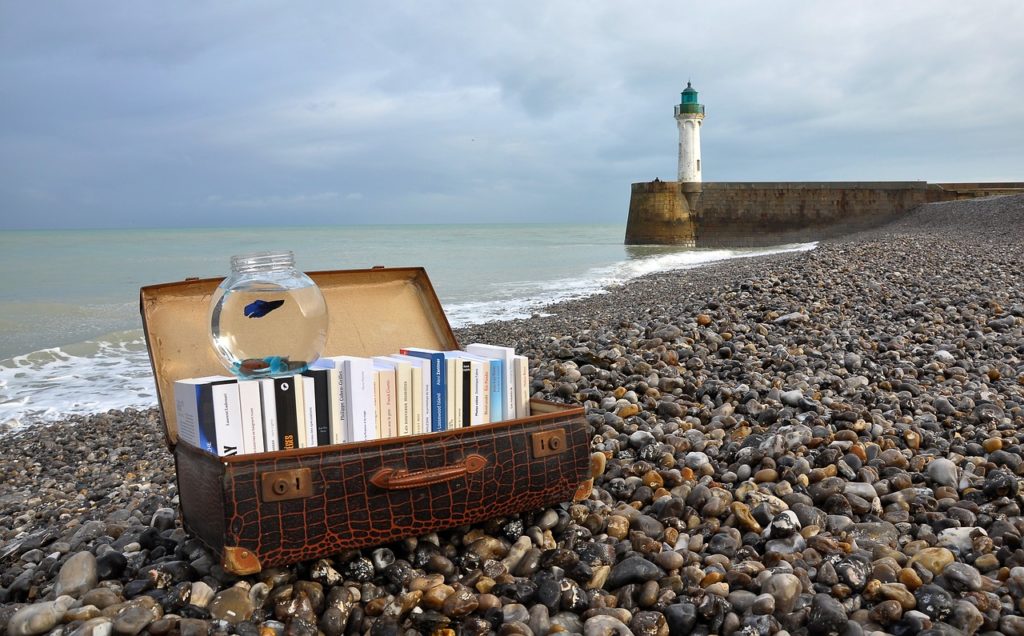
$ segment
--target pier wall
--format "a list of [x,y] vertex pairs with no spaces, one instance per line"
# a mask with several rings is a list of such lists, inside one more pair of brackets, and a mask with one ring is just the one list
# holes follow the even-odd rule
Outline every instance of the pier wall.
[[678,182],[672,181],[654,181],[632,184],[630,204],[625,239],[625,244],[694,245],[695,233],[693,218],[685,197],[681,195]]
[[633,184],[625,240],[625,244],[688,244],[704,247],[758,246],[817,240],[859,231],[883,224],[924,203],[1023,192],[1024,183],[964,183],[932,184],[922,181],[890,182],[718,182],[695,184],[657,181]]
[[944,200],[944,191],[937,186],[923,182],[780,182],[776,183],[705,183],[695,215],[697,240],[701,246],[752,246],[817,240],[854,232],[880,225],[921,204]]

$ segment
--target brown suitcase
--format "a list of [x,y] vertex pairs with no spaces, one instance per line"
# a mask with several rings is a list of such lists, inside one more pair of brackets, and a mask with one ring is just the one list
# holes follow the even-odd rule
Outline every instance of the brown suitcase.
[[[208,305],[220,279],[190,280],[141,288],[140,307],[169,448],[175,455],[180,505],[185,527],[219,557],[227,571],[247,575],[265,568],[331,555],[346,549],[376,545],[588,496],[590,491],[589,442],[582,408],[531,400],[532,417],[424,435],[232,457],[217,457],[177,440],[173,384],[180,379],[226,373],[209,342]],[[328,305],[330,320],[325,355],[385,355],[405,346],[449,350],[459,347],[423,268],[374,269],[309,273],[322,290]]]

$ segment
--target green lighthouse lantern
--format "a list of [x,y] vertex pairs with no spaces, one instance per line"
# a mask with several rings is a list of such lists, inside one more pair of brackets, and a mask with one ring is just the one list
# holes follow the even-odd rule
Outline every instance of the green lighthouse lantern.
[[676,114],[704,114],[704,106],[698,102],[698,91],[692,87],[692,84],[688,81],[686,88],[681,92],[681,101],[677,109]]

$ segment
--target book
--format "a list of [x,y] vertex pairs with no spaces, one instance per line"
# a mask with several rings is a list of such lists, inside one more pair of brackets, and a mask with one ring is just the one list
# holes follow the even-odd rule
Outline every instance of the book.
[[365,441],[377,438],[377,418],[375,388],[372,359],[354,356],[338,356],[329,358],[339,370],[339,379],[342,405],[343,409],[342,420],[344,420],[346,441]]
[[467,365],[464,369],[464,361],[459,357],[462,352],[458,351],[442,352],[445,358],[446,368],[448,415],[445,430],[450,430],[464,426],[466,408],[464,387],[469,370]]
[[430,382],[431,386],[430,413],[430,421],[431,431],[445,431],[449,417],[449,411],[446,361],[443,352],[434,350],[410,347],[400,349],[401,354],[430,360]]
[[490,360],[467,352],[458,352],[458,356],[461,360],[470,362],[470,374],[468,378],[468,384],[464,384],[464,390],[468,395],[468,400],[464,397],[464,406],[468,405],[469,410],[468,425],[476,425],[488,423],[490,406],[489,398],[490,382]]
[[301,448],[314,447],[319,446],[319,429],[320,425],[319,414],[319,405],[326,406],[326,400],[320,400],[317,394],[316,379],[304,374],[296,378],[301,381],[303,386],[303,410],[305,417],[304,434],[302,438]]
[[265,453],[263,408],[261,386],[259,380],[239,380],[238,384],[240,407],[242,419],[243,450],[244,454]]
[[315,425],[311,426],[307,425],[307,429],[314,433],[313,437],[316,446],[326,446],[332,444],[332,427],[337,429],[337,421],[338,403],[336,394],[332,395],[332,384],[336,390],[337,382],[337,375],[334,369],[315,367],[303,372],[303,376],[313,381],[313,392],[306,394],[306,407],[307,419],[311,414],[315,419]]
[[264,447],[266,452],[281,450],[280,439],[278,432],[276,399],[275,396],[275,383],[273,378],[266,378],[259,380],[263,411],[263,433]]
[[327,434],[329,444],[339,444],[349,441],[348,432],[348,427],[345,417],[345,407],[346,397],[343,384],[343,360],[334,358],[320,358],[310,366],[306,373],[311,375],[315,378],[317,373],[322,373],[327,380],[327,409],[329,421]]
[[217,454],[216,427],[212,390],[214,385],[235,382],[234,378],[222,376],[207,376],[207,377],[183,379],[175,382],[174,395],[179,440],[213,454]]
[[[285,377],[272,379],[276,413],[278,450],[290,450],[301,447],[300,442],[300,418],[302,406],[301,390],[297,390],[296,376]],[[304,424],[304,416],[302,420]]]
[[398,436],[398,418],[396,392],[396,376],[394,368],[374,361],[373,365],[374,381],[377,409],[377,420],[378,424],[377,433],[379,440]]
[[302,375],[296,375],[292,376],[294,382],[295,388],[294,392],[297,434],[296,448],[303,448],[307,447],[309,443],[308,439],[307,418],[305,406],[305,384]]
[[501,360],[501,387],[503,391],[501,416],[496,418],[492,407],[492,421],[497,421],[514,418],[516,401],[515,384],[513,376],[514,372],[514,361],[515,351],[512,347],[508,347],[478,343],[473,343],[465,347],[466,351],[484,357]]
[[505,398],[504,361],[492,357],[490,361],[489,388],[489,403],[488,422],[498,422],[507,419],[505,415]]
[[393,368],[395,375],[395,397],[397,421],[397,435],[406,436],[413,434],[413,399],[412,366],[409,362],[393,358],[389,356],[380,356],[372,358],[375,364]]
[[530,393],[529,361],[526,356],[516,355],[514,358],[514,378],[516,394],[516,399],[514,412],[516,418],[522,418],[529,417],[530,413],[529,403]]
[[413,434],[420,434],[432,432],[432,410],[431,405],[432,394],[431,371],[431,360],[408,355],[400,354],[395,354],[389,357],[399,361],[408,362],[411,366],[411,373],[413,392],[412,406],[413,426]]
[[231,456],[239,454],[243,449],[242,418],[240,404],[238,384],[234,382],[213,383],[211,392],[214,404],[214,417],[216,432],[216,450],[218,456]]

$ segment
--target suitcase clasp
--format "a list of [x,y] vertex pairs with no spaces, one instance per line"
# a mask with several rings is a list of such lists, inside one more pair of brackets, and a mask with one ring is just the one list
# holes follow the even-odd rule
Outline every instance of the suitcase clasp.
[[567,450],[566,436],[564,427],[551,430],[538,432],[532,434],[532,444],[534,457],[537,458],[545,457],[559,454]]
[[262,497],[264,502],[273,502],[308,497],[313,495],[311,472],[310,468],[302,468],[289,470],[268,472],[261,475]]

